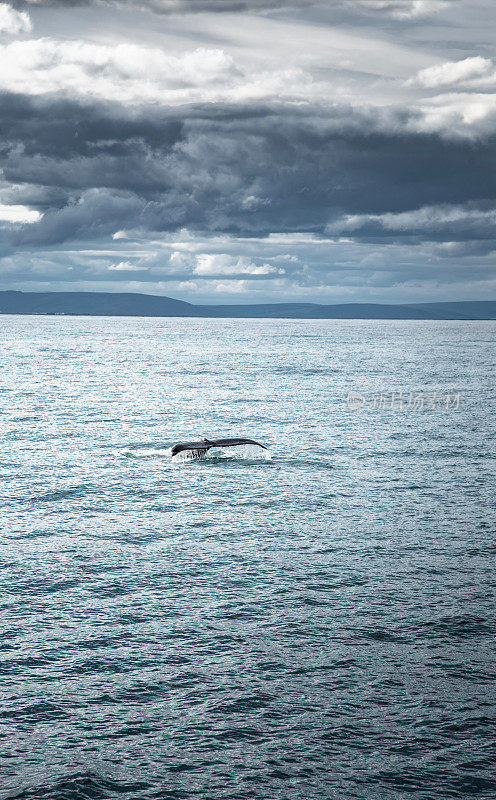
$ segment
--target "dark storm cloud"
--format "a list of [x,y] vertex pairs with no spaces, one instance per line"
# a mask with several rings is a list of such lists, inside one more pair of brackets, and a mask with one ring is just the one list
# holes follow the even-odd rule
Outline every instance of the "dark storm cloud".
[[[31,204],[45,214],[38,223],[17,227],[12,234],[15,243],[44,244],[111,233],[122,226],[157,231],[172,231],[186,226],[192,229],[257,236],[273,232],[325,232],[369,240],[436,240],[468,238],[492,240],[493,218],[483,211],[496,193],[496,150],[493,138],[476,144],[465,140],[446,141],[433,134],[398,133],[398,118],[391,118],[389,128],[383,118],[361,115],[343,107],[326,116],[309,116],[290,107],[202,106],[128,113],[120,106],[80,104],[61,100],[34,99],[6,94],[0,98],[0,148],[4,179],[11,184],[10,202]],[[463,207],[452,218],[436,206]],[[420,217],[396,215],[427,207]]]

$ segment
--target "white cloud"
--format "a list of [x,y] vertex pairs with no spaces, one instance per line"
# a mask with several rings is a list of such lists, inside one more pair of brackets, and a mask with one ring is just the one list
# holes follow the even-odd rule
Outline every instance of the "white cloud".
[[409,81],[408,84],[417,83],[427,88],[440,88],[456,86],[458,84],[475,83],[480,84],[482,79],[485,83],[490,78],[494,83],[495,73],[495,68],[491,59],[477,56],[454,62],[447,62],[424,69],[419,72],[414,79]]
[[194,273],[201,276],[216,275],[229,275],[242,274],[259,275],[284,274],[284,270],[275,267],[267,263],[257,265],[248,258],[242,256],[237,258],[227,254],[201,254],[196,257],[196,265],[194,269]]
[[15,41],[0,47],[1,70],[0,75],[0,88],[9,91],[20,92],[30,95],[56,94],[109,100],[133,104],[157,103],[166,105],[205,101],[212,102],[221,100],[236,102],[271,97],[308,98],[312,84],[312,78],[301,69],[260,70],[246,73],[236,66],[231,56],[220,49],[199,48],[176,55],[169,54],[160,49],[130,44],[106,45],[89,43],[82,41],[59,41],[51,39]]
[[112,99],[123,102],[167,102],[176,96],[184,100],[192,88],[226,82],[235,70],[231,59],[220,50],[207,50],[202,48],[176,56],[168,55],[159,49],[147,48],[131,44],[120,44],[113,46],[92,44],[81,41],[58,41],[50,39],[16,41],[0,47],[0,57],[3,64],[0,79],[2,88],[34,95],[49,93],[74,94],[93,97]]
[[3,34],[14,35],[25,32],[29,32],[32,28],[31,20],[28,14],[24,12],[18,12],[11,8],[9,5],[1,3],[0,6],[0,33]]
[[0,204],[0,220],[2,221],[14,223],[33,223],[39,221],[42,216],[38,211],[30,209],[28,207],[21,205],[10,205]]
[[116,264],[109,265],[108,268],[111,271],[147,271],[146,267],[137,266],[128,261],[123,261]]
[[439,133],[448,138],[465,137],[473,138],[494,133],[496,125],[496,93],[456,92],[438,95],[432,98],[425,98],[417,104],[418,116],[411,119],[407,126],[415,132],[421,131]]

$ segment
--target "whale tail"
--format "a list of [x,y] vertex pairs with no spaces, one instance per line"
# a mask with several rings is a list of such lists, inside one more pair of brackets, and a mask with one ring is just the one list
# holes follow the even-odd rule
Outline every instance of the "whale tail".
[[178,443],[172,446],[171,450],[172,456],[176,455],[181,452],[188,451],[192,457],[202,457],[210,448],[229,447],[238,446],[248,444],[257,445],[265,450],[269,449],[266,446],[252,439],[242,438],[228,438],[211,440],[204,437],[200,441],[192,442]]

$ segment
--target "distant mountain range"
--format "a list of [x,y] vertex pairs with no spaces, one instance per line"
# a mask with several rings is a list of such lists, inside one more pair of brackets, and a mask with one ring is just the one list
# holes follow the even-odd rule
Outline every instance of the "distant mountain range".
[[311,303],[283,303],[227,305],[197,305],[167,297],[129,293],[77,292],[38,292],[0,291],[0,314],[86,315],[97,316],[189,317],[337,319],[400,319],[435,320],[448,319],[469,320],[496,319],[496,301],[471,301],[406,304],[394,304],[353,303],[326,305]]

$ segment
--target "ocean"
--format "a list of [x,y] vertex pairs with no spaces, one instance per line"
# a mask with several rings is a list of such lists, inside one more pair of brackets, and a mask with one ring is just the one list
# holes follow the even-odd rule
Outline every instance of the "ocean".
[[[495,798],[495,550],[496,322],[121,318],[1,316],[0,359],[1,631],[0,796],[3,800],[425,800]],[[269,447],[212,451],[202,460],[171,459],[172,443],[204,437],[253,437]]]

